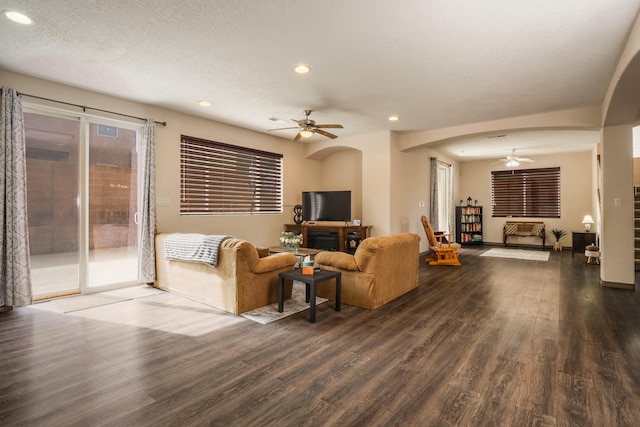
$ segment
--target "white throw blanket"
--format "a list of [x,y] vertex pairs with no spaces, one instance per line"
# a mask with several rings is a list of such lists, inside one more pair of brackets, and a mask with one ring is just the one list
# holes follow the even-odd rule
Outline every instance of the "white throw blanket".
[[233,236],[219,235],[187,234],[174,233],[165,238],[164,246],[165,258],[169,260],[175,260],[191,262],[200,262],[216,267],[218,262],[218,250],[223,241]]

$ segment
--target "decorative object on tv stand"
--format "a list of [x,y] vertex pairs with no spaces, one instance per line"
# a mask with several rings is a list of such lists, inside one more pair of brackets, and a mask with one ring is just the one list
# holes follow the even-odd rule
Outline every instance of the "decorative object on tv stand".
[[554,236],[556,240],[554,244],[554,251],[561,251],[562,247],[560,243],[560,239],[568,233],[565,230],[561,229],[552,229],[551,231]]
[[356,226],[360,226],[361,224],[361,220],[359,219],[354,219],[352,222],[353,225]]
[[594,224],[594,221],[591,215],[585,215],[582,221],[582,224],[584,224],[586,233],[587,232],[589,232],[591,224]]
[[285,232],[287,231],[281,233],[280,241],[283,248],[292,248],[295,252],[301,246],[303,242],[303,238],[302,234],[297,234],[294,232]]
[[293,219],[295,224],[299,225],[302,224],[303,220],[303,209],[302,205],[299,205],[299,204],[294,206],[293,210],[294,214],[294,218]]
[[467,206],[472,206],[472,198],[469,196],[467,199]]

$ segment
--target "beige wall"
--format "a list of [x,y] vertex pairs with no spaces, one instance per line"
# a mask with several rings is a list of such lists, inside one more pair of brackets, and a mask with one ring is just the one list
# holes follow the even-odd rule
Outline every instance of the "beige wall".
[[[536,156],[531,168],[560,167],[561,173],[561,215],[559,219],[543,218],[547,234],[547,244],[553,244],[554,238],[550,230],[558,227],[567,231],[568,235],[562,238],[561,243],[565,246],[571,246],[571,231],[581,231],[585,229],[581,223],[583,216],[592,213],[592,172],[591,161],[592,155],[590,151],[549,156]],[[503,226],[507,218],[491,218],[491,171],[507,169],[504,165],[492,165],[488,159],[483,161],[465,162],[460,164],[461,174],[460,179],[461,183],[462,199],[466,199],[469,195],[473,199],[478,199],[480,205],[484,207],[483,212],[484,242],[501,243]],[[523,218],[538,222],[541,218]],[[521,243],[533,243],[529,240]],[[519,169],[527,168],[520,165]]]
[[[294,205],[300,202],[301,191],[314,187],[323,178],[322,162],[306,158],[307,147],[303,144],[293,144],[288,140],[223,124],[209,120],[76,88],[0,69],[0,85],[11,87],[23,93],[109,110],[140,117],[152,117],[158,121],[167,121],[167,126],[156,125],[156,197],[168,199],[169,206],[157,208],[157,231],[198,232],[212,234],[228,234],[249,240],[260,246],[276,245],[284,223],[292,223]],[[179,211],[179,143],[181,134],[280,153],[284,155],[284,213],[280,215],[198,216],[180,216]],[[24,101],[26,105],[41,104],[60,109],[62,105],[34,100],[25,96]],[[103,115],[118,120],[122,117]],[[127,119],[128,124],[137,121]],[[82,109],[76,108],[78,114]]]
[[[383,235],[404,231],[415,232],[421,236],[421,252],[428,248],[419,218],[429,212],[429,160],[432,155],[453,164],[456,181],[455,201],[470,196],[488,209],[490,200],[490,164],[484,161],[459,163],[447,158],[428,146],[434,139],[429,132],[399,135],[389,132],[383,132],[304,144],[293,144],[288,140],[200,118],[34,78],[0,69],[0,84],[15,88],[22,92],[105,109],[168,122],[168,127],[156,126],[157,198],[169,199],[169,207],[158,207],[158,230],[228,234],[247,239],[261,246],[276,244],[283,224],[292,222],[292,207],[299,203],[302,191],[318,188],[318,182],[322,189],[350,189],[353,196],[353,217],[359,216],[364,224],[373,226],[372,235]],[[280,215],[194,216],[179,216],[179,139],[182,134],[280,153],[284,155],[284,213]],[[587,184],[593,180],[591,163],[594,153],[586,153],[537,157],[535,167],[562,166],[562,219],[545,221],[548,229],[559,227],[569,230],[583,229],[580,221],[584,213],[592,213],[595,190]],[[592,109],[585,109],[562,115],[550,115],[555,119],[561,116],[566,126],[585,127],[591,123]],[[485,213],[485,241],[500,242],[503,219],[494,220]],[[27,104],[36,102],[25,97]]]
[[603,178],[602,216],[605,220],[601,223],[602,229],[601,249],[602,253],[601,277],[604,282],[614,284],[627,284],[631,285],[635,283],[635,270],[628,267],[634,265],[634,209],[632,161],[632,128],[629,124],[604,128],[602,132],[603,139],[601,160],[602,164]]
[[315,187],[310,187],[305,190],[312,191],[320,190],[329,191],[335,191],[350,190],[352,199],[351,214],[352,219],[362,219],[362,153],[354,149],[346,149],[332,154],[324,159],[321,163],[321,182],[317,183]]
[[640,186],[640,158],[634,158],[633,161],[633,185],[637,187],[638,186]]

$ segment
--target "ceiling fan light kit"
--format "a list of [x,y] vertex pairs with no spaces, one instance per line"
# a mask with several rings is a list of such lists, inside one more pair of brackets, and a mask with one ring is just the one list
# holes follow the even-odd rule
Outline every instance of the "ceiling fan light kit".
[[304,110],[305,118],[300,120],[292,119],[292,121],[297,123],[299,126],[273,129],[268,130],[272,131],[294,129],[298,129],[298,133],[292,140],[294,143],[302,138],[308,138],[312,136],[316,133],[332,139],[338,138],[336,135],[321,129],[332,128],[343,128],[342,124],[316,124],[316,122],[308,117],[314,110]]
[[536,162],[533,160],[528,158],[520,157],[516,156],[515,153],[516,149],[512,149],[512,154],[493,163],[491,164],[505,163],[506,168],[507,167],[515,167],[519,166],[521,162]]

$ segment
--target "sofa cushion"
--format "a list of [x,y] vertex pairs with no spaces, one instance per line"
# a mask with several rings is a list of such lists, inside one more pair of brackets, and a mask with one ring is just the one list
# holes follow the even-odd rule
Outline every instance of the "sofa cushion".
[[353,255],[348,254],[343,252],[331,252],[325,251],[317,254],[314,258],[314,263],[319,264],[326,265],[330,265],[337,268],[345,270],[354,271],[358,271],[358,266]]
[[375,256],[380,247],[383,240],[379,237],[369,237],[369,238],[362,240],[355,253],[354,258],[359,270],[363,272],[372,273],[375,271],[376,256]]

